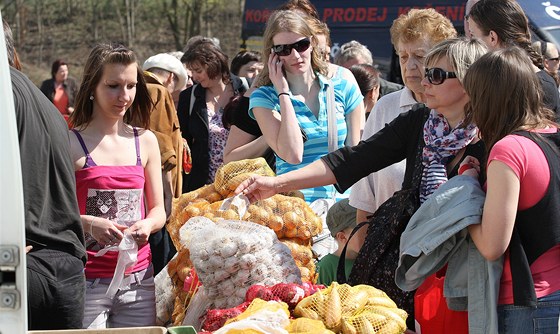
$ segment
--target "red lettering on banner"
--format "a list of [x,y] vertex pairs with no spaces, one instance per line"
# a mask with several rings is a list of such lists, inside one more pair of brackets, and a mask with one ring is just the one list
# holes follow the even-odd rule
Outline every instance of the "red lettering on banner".
[[344,21],[347,22],[351,22],[355,20],[355,8],[348,8],[345,10],[344,17]]
[[382,10],[382,16],[378,16],[377,19],[378,22],[384,22],[387,18],[387,11],[388,13],[387,7],[383,7]]
[[452,7],[453,6],[448,6],[446,9],[446,11],[445,16],[446,16],[452,21],[458,21],[459,19],[458,14],[459,16],[459,8],[458,6]]
[[356,17],[355,21],[358,22],[363,22],[365,21],[367,16],[367,12],[366,8],[360,7],[362,8],[357,8],[356,13]]
[[[424,8],[433,8],[434,10],[450,19],[450,20],[455,22],[463,20],[464,16],[464,5],[456,6],[434,6],[428,5]],[[406,7],[399,7],[397,17],[401,15],[406,14],[413,8],[420,8],[416,6],[412,7],[408,6]]]
[[446,14],[446,7],[444,6],[436,6],[434,7],[433,7],[437,12],[445,16]]
[[398,10],[397,18],[398,17],[404,14],[407,14],[411,8],[412,7],[399,7]]
[[380,8],[378,7],[359,7],[357,8],[324,8],[322,18],[324,22],[340,23],[341,22],[347,23],[352,22],[384,22],[387,18],[388,9],[385,7]]
[[343,22],[344,9],[342,8],[336,8],[334,9],[333,22]]
[[245,15],[245,22],[254,23],[266,23],[271,13],[270,9],[258,10],[252,9],[254,10],[246,10]]
[[333,9],[331,8],[325,8],[323,12],[323,21],[327,22],[329,18],[333,16]]
[[370,22],[374,22],[376,21],[377,11],[378,8],[376,7],[369,7],[368,10],[367,21]]

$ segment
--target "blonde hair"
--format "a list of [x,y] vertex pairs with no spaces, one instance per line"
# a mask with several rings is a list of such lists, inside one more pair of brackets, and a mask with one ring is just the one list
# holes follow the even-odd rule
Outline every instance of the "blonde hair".
[[[328,65],[326,61],[322,59],[317,47],[317,41],[314,36],[316,32],[305,17],[294,11],[280,10],[272,13],[267,23],[263,38],[263,59],[267,61],[271,53],[271,49],[274,45],[273,41],[273,37],[279,33],[284,32],[292,32],[310,38],[312,47],[311,58],[311,65],[314,71],[327,77],[328,71]],[[263,70],[256,79],[256,86],[258,87],[272,84],[269,75],[268,66],[264,66]]]
[[432,8],[426,9],[411,9],[407,14],[403,14],[396,19],[390,29],[391,41],[396,48],[399,42],[412,42],[422,38],[428,38],[434,44],[438,43],[446,39],[457,37],[457,33],[450,20]]
[[477,39],[468,39],[463,37],[461,38],[457,38],[445,40],[434,46],[428,53],[425,58],[425,64],[426,68],[434,64],[442,58],[446,57],[453,72],[455,72],[457,79],[462,83],[465,75],[468,69],[475,61],[488,52],[487,48],[484,43]]

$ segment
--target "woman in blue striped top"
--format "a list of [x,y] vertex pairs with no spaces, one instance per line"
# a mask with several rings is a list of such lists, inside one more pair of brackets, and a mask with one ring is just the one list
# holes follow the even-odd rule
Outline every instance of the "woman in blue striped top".
[[[328,73],[328,63],[321,58],[313,30],[304,17],[294,11],[279,10],[270,16],[264,35],[264,59],[267,59],[267,65],[259,75],[257,82],[258,89],[251,95],[249,110],[250,116],[256,119],[267,143],[276,154],[276,162],[277,174],[281,174],[306,166],[328,153],[328,88],[331,84],[334,89],[334,109],[336,120],[336,146],[353,145],[359,143],[360,131],[363,126],[364,114],[360,90],[352,75],[336,75],[330,78]],[[306,201],[311,202],[317,199],[332,197],[334,190],[331,186],[322,186],[303,190]]]

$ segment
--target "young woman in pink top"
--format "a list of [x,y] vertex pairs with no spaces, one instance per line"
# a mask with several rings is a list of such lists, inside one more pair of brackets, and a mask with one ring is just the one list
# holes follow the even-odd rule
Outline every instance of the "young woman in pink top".
[[[498,321],[499,333],[537,333],[540,329],[544,333],[557,333],[560,308],[560,197],[560,135],[552,111],[543,107],[539,80],[525,51],[516,46],[486,54],[471,66],[464,79],[464,87],[471,99],[470,106],[471,114],[489,150],[487,166],[486,197],[481,224],[468,227],[470,234],[481,254],[489,260],[495,260],[504,255],[504,266],[498,299]],[[470,157],[460,168],[464,175],[478,176],[479,162]]]
[[[83,328],[98,328],[148,326],[155,324],[155,293],[148,236],[162,228],[165,222],[159,148],[155,135],[148,130],[150,110],[152,106],[143,76],[133,52],[122,46],[101,44],[94,47],[87,60],[84,71],[84,81],[78,93],[75,112],[70,116],[74,128],[70,134],[71,152],[75,170],[78,200],[82,222],[86,236],[88,259],[85,270],[87,284]],[[138,247],[137,261],[124,272],[124,276],[115,274],[120,251],[110,251],[101,256],[96,256],[98,251],[109,246],[117,246],[125,236],[134,239]],[[124,279],[114,295],[107,292],[113,276]],[[144,129],[131,127],[130,123],[141,124]]]

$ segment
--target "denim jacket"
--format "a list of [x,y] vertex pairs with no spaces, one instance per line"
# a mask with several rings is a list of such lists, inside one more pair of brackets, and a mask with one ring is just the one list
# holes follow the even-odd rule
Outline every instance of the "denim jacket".
[[467,227],[472,224],[480,224],[485,195],[477,180],[468,176],[455,176],[438,188],[421,206],[411,219],[401,237],[399,264],[396,271],[395,282],[402,289],[408,291],[418,288],[426,278],[441,269],[444,265],[448,263],[444,286],[444,293],[449,308],[455,310],[469,310],[469,333],[498,333],[497,306],[500,280],[503,267],[503,259],[488,261],[484,259],[470,238]]

